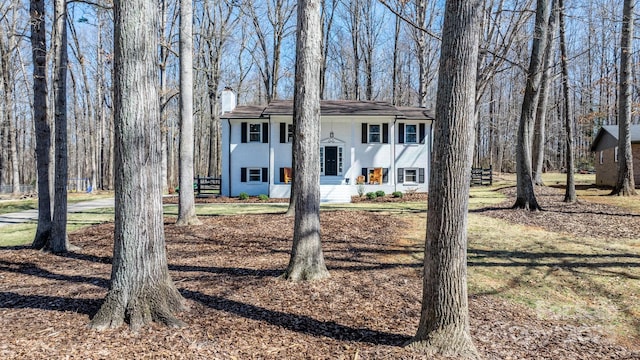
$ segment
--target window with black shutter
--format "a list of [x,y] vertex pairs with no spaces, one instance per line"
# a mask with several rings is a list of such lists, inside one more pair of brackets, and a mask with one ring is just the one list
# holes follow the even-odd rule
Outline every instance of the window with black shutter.
[[364,145],[364,143],[368,143],[368,124],[366,123],[362,123],[361,129],[362,129],[361,141]]
[[247,168],[243,168],[245,167],[241,168],[241,182],[247,182]]
[[269,141],[269,133],[268,128],[269,130],[269,124],[267,123],[263,123],[262,126],[262,143],[268,143]]
[[419,168],[419,177],[418,182],[421,183],[425,183],[425,169],[423,168]]
[[404,168],[398,168],[397,171],[397,180],[398,184],[400,184],[404,183]]
[[399,123],[398,126],[398,143],[402,144],[405,143],[404,134],[405,136],[405,124],[403,123]]
[[419,124],[419,142],[422,144],[424,144],[426,140],[426,126],[424,123],[420,123],[422,124]]
[[248,125],[246,122],[242,122],[241,125],[241,142],[243,143],[247,143],[247,133],[248,135],[247,126]]
[[384,123],[383,125],[382,132],[382,142],[386,144],[390,143],[389,142],[389,127],[388,123]]
[[269,181],[268,178],[268,168],[262,168],[262,182],[266,182],[265,183]]
[[286,130],[286,123],[280,123],[280,131],[279,135],[280,143],[284,143],[288,142],[286,140],[287,133]]

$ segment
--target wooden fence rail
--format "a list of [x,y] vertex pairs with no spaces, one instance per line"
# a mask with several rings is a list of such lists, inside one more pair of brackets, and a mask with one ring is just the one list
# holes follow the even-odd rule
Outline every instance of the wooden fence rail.
[[483,186],[483,185],[488,186],[492,185],[492,166],[490,165],[488,169],[482,168],[471,168],[471,185],[474,186],[478,185]]

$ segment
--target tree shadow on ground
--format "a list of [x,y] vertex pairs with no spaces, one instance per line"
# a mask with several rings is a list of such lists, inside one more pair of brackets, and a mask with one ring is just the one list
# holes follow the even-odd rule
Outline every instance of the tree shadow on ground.
[[245,318],[266,323],[289,330],[318,337],[327,337],[342,341],[349,341],[391,346],[401,346],[412,337],[400,334],[396,334],[361,328],[355,328],[339,324],[333,321],[320,321],[304,315],[297,315],[269,309],[224,298],[186,289],[180,289],[181,294],[186,298],[200,303],[216,310],[232,313]]
[[104,288],[109,288],[109,280],[107,279],[96,277],[91,277],[76,275],[71,276],[67,275],[54,273],[47,270],[43,269],[32,263],[26,262],[17,262],[17,263],[0,260],[0,271],[12,272],[19,274],[35,276],[46,279],[60,281],[90,284]]
[[103,300],[101,299],[83,299],[54,296],[36,295],[26,295],[10,292],[0,292],[0,308],[23,309],[29,308],[34,309],[57,311],[63,312],[67,311],[92,316],[97,312]]

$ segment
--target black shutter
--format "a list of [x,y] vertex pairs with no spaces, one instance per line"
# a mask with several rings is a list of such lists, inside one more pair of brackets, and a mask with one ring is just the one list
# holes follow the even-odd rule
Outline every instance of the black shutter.
[[246,122],[242,122],[241,125],[241,143],[247,143],[247,124]]
[[362,123],[362,134],[361,141],[364,145],[364,143],[368,143],[368,124],[366,123]]
[[363,168],[361,169],[361,173],[364,177],[365,175],[365,181],[369,180],[367,179],[368,175],[368,168]]
[[426,127],[424,123],[420,123],[419,126],[419,140],[418,138],[419,143],[424,144],[425,142],[425,137]]
[[388,175],[389,169],[387,168],[383,168],[383,178],[382,183],[388,183]]
[[419,168],[419,183],[425,183],[425,169],[423,168]]
[[287,141],[287,136],[286,123],[280,123],[280,143],[286,143]]
[[400,184],[404,183],[404,168],[398,168],[397,170],[397,174],[398,184]]
[[280,183],[284,183],[284,168],[280,167],[282,168],[279,168],[279,181]]
[[267,123],[263,123],[262,126],[262,143],[268,143],[269,141],[269,124]]
[[403,143],[405,142],[404,138],[405,128],[405,124],[403,123],[399,123],[398,126],[398,143],[402,144]]
[[247,168],[241,168],[241,182],[247,182]]
[[384,123],[382,126],[382,142],[386,144],[389,143],[389,128],[388,123]]
[[262,182],[267,182],[269,181],[268,176],[268,168],[262,168]]

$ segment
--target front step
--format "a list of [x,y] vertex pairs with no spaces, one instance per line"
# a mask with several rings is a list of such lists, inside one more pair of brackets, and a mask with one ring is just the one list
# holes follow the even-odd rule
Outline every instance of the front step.
[[320,185],[321,197],[321,203],[351,203],[351,189],[349,185]]

